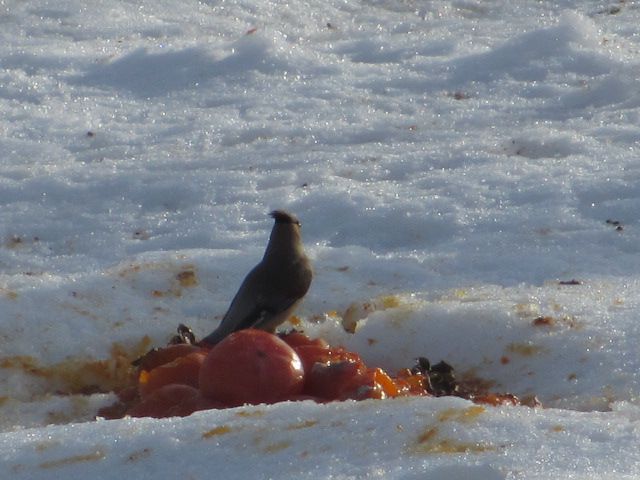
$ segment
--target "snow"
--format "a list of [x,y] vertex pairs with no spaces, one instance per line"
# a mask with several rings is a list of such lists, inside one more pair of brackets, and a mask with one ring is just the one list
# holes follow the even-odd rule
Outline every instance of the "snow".
[[[486,409],[458,399],[442,398],[428,400],[414,399],[382,403],[378,401],[350,402],[325,407],[310,402],[284,403],[271,406],[196,413],[187,419],[137,419],[49,427],[46,433],[27,435],[22,432],[6,433],[3,439],[3,450],[11,456],[11,468],[6,469],[5,478],[47,478],[62,472],[71,479],[109,472],[114,479],[118,474],[136,478],[168,478],[172,474],[187,478],[203,478],[215,472],[216,478],[424,478],[425,472],[434,479],[502,479],[506,468],[517,478],[555,478],[568,472],[578,472],[598,478],[638,478],[627,474],[637,468],[637,458],[616,448],[616,439],[634,440],[629,419],[640,420],[638,407],[607,413],[587,414],[567,411],[514,408]],[[348,438],[340,440],[348,432]]]
[[[640,244],[638,240],[640,116],[638,5],[631,1],[410,1],[406,0],[274,2],[75,1],[0,2],[0,466],[1,478],[200,478],[214,474],[221,478],[434,479],[636,478],[640,473],[640,329],[636,316],[640,302]],[[539,399],[546,408],[478,406],[457,398],[422,398],[321,404],[302,402],[199,412],[187,418],[94,420],[97,409],[114,401],[111,393],[92,393],[91,385],[116,379],[72,366],[97,364],[117,377],[117,363],[154,345],[164,345],[181,322],[203,337],[216,326],[243,277],[261,257],[272,224],[266,213],[275,208],[287,208],[302,219],[304,242],[316,268],[313,285],[297,314],[305,331],[359,352],[370,363],[392,371],[412,365],[417,355],[452,364],[459,376],[472,376],[490,383],[491,389]],[[355,334],[344,332],[342,320],[357,326]]]

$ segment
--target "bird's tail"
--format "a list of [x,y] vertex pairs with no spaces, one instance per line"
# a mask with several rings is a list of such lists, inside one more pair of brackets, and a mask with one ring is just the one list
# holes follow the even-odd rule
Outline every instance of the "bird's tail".
[[222,340],[227,336],[228,336],[230,332],[225,331],[219,328],[212,332],[212,333],[200,340],[199,344],[205,344],[210,346],[214,346]]

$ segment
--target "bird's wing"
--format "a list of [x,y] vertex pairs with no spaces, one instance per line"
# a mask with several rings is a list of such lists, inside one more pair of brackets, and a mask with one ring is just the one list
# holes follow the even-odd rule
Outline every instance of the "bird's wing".
[[286,320],[286,318],[279,318],[275,321],[275,317],[286,316],[288,311],[301,299],[299,298],[282,297],[278,299],[271,299],[270,305],[265,305],[262,310],[262,314],[257,317],[250,325],[252,328],[256,328],[274,331],[278,324]]
[[269,302],[267,303],[254,298],[249,301],[243,301],[237,294],[224,318],[216,330],[202,340],[212,345],[216,344],[228,335],[236,331],[248,328],[252,328],[267,329],[278,314],[285,312],[294,305],[299,298],[269,298]]
[[285,312],[299,300],[299,297],[293,298],[281,295],[275,295],[271,294],[267,299],[262,295],[258,295],[244,302],[242,301],[233,302],[229,310],[221,322],[220,329],[226,324],[232,327],[231,331],[235,331],[247,328],[263,328],[270,322],[273,317],[281,313]]
[[270,270],[262,263],[256,266],[246,277],[232,301],[228,310],[217,329],[202,340],[207,343],[215,344],[231,333],[239,330],[253,327],[268,330],[272,329],[285,319],[280,316],[286,316],[288,311],[303,297],[307,290],[311,281],[311,275],[310,271],[299,281],[295,288],[287,292],[281,292],[273,288],[273,279],[269,276]]
[[245,278],[233,299],[227,311],[220,324],[215,331],[202,340],[213,345],[226,336],[235,331],[251,327],[257,324],[264,322],[265,317],[270,317],[273,310],[272,302],[273,298],[266,298],[263,287],[265,283],[264,276],[264,265],[258,264]]
[[261,309],[257,301],[259,293],[255,291],[255,286],[259,281],[259,264],[247,275],[237,292],[219,326],[214,332],[204,339],[204,341],[209,341],[221,335],[225,336],[234,331],[243,328],[248,328],[242,325],[250,323],[252,318],[258,317]]

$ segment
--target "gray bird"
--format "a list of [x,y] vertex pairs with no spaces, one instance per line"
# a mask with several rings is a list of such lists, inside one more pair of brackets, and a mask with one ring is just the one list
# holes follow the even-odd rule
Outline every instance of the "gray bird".
[[310,262],[304,252],[300,231],[301,225],[296,216],[281,210],[275,210],[269,214],[275,221],[264,256],[261,262],[251,270],[242,283],[228,310],[217,329],[201,341],[207,344],[214,345],[233,332],[248,328],[254,328],[274,332],[277,326],[289,318],[308,290],[312,279],[312,270]]

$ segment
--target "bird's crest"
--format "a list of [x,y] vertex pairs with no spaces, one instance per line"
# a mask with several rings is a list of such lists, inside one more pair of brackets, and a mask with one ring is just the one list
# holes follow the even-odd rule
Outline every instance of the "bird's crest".
[[298,218],[294,215],[287,212],[283,210],[275,210],[270,213],[270,216],[274,219],[276,223],[291,224],[295,224],[300,225]]

